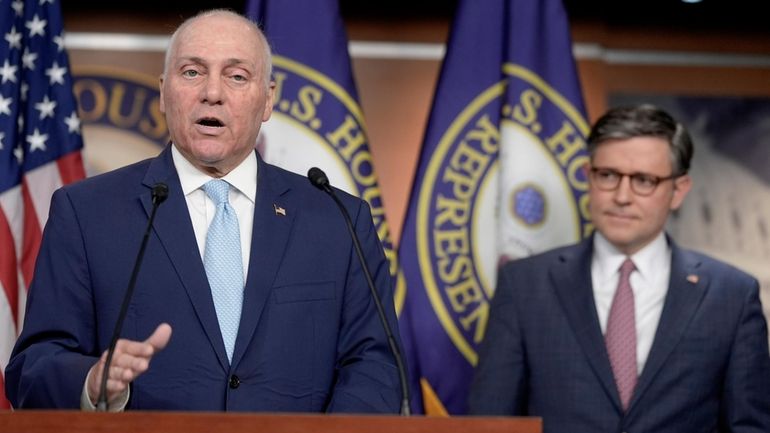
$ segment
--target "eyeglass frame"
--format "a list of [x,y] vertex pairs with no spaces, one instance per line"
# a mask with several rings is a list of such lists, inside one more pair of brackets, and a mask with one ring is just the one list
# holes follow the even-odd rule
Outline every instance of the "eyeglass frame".
[[[636,172],[634,173],[624,173],[614,169],[599,167],[591,167],[590,172],[593,178],[600,172],[606,172],[618,176],[614,186],[607,188],[608,187],[599,186],[599,182],[594,181],[592,184],[602,191],[613,191],[618,189],[624,177],[628,177],[631,190],[636,194],[640,196],[648,196],[652,195],[660,184],[665,181],[674,180],[687,174],[685,173],[674,173],[668,176],[657,176],[652,174]],[[653,184],[648,192],[639,191],[635,182],[643,181],[646,180],[652,180]]]

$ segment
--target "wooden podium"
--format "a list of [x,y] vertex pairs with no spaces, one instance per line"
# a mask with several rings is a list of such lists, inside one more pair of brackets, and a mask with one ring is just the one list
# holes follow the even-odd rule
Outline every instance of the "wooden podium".
[[13,412],[0,412],[0,432],[7,433],[150,433],[387,433],[542,433],[542,422],[540,418],[486,417],[457,417],[441,418],[417,416],[410,417],[369,415],[267,414],[231,413],[162,412],[90,413],[75,411],[42,411],[26,410]]

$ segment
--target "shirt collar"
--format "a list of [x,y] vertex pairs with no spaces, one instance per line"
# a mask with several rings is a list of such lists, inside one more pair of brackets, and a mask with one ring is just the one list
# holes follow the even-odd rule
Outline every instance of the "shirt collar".
[[[248,198],[255,203],[258,165],[256,155],[253,151],[249,156],[242,161],[236,168],[222,178]],[[175,145],[172,145],[172,158],[178,174],[184,195],[186,196],[202,187],[207,182],[214,178],[200,171],[179,152]]]
[[[641,277],[647,280],[651,279],[655,272],[663,267],[670,258],[671,252],[664,233],[662,231],[654,240],[630,257]],[[615,276],[624,260],[627,256],[614,247],[603,235],[597,231],[594,236],[594,245],[593,260],[598,267],[599,274],[601,281],[606,281]]]

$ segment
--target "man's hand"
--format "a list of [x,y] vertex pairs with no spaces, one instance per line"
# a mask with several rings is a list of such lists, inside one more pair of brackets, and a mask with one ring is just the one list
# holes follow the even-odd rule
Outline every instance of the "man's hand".
[[[150,337],[142,342],[123,339],[118,340],[112,360],[107,382],[107,402],[112,403],[128,388],[129,384],[148,369],[152,357],[166,346],[171,337],[172,329],[168,324],[164,323],[159,325]],[[102,376],[107,354],[106,350],[99,360],[91,369],[87,386],[88,395],[91,401],[95,405],[99,395]]]

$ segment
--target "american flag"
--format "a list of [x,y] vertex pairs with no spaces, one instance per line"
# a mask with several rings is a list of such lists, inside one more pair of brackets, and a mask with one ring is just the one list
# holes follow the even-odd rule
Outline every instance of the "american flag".
[[66,52],[63,46],[62,18],[58,0],[0,0],[0,409],[11,407],[5,397],[3,374],[22,323],[27,289],[31,279],[44,225],[47,219],[51,194],[60,186],[85,177],[81,155],[82,139]]

